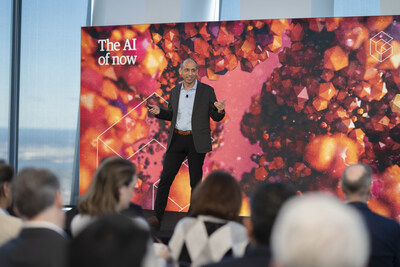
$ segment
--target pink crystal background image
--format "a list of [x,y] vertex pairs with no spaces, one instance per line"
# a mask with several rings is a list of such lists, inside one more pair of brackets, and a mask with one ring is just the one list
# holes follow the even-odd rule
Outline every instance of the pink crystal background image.
[[[225,74],[216,81],[212,81],[204,77],[200,80],[214,88],[218,100],[222,100],[226,98],[226,120],[223,124],[223,140],[222,144],[211,152],[208,153],[203,166],[204,177],[208,175],[211,171],[218,169],[222,169],[232,173],[239,181],[245,172],[250,172],[252,168],[256,167],[256,163],[250,159],[252,155],[262,154],[262,150],[258,144],[250,144],[247,138],[243,136],[240,130],[240,124],[244,113],[250,105],[252,96],[258,93],[265,79],[266,74],[271,73],[274,68],[280,64],[276,55],[272,55],[266,61],[261,63],[250,73],[241,71],[239,67],[232,71]],[[151,209],[153,193],[151,184],[156,182],[159,178],[162,168],[162,160],[165,150],[156,145],[156,152],[151,154],[147,152],[139,153],[142,158],[138,161],[136,156],[131,159],[138,165],[142,165],[141,162],[147,158],[151,164],[140,174],[150,177],[149,183],[138,192],[136,194],[135,202],[141,203],[144,208]],[[185,184],[184,192],[189,191],[189,174],[186,166],[182,165],[180,172],[177,177],[177,182],[174,183],[169,197],[175,200],[177,196],[183,192],[175,192],[173,188],[177,186],[181,183]],[[167,210],[180,210],[169,200]],[[185,197],[189,200],[189,194]],[[162,144],[166,147],[166,142]]]
[[[83,69],[85,86],[93,88],[84,92],[83,98],[90,100],[95,94],[94,109],[97,113],[84,111],[81,140],[81,172],[88,178],[96,163],[95,138],[114,122],[110,116],[119,117],[137,107],[135,111],[102,136],[104,143],[124,157],[131,159],[138,166],[139,178],[134,201],[147,209],[152,208],[165,150],[169,124],[148,114],[142,101],[151,96],[151,103],[165,105],[161,97],[168,101],[168,92],[179,80],[178,65],[182,59],[191,56],[200,63],[199,80],[214,87],[218,100],[226,99],[226,116],[221,123],[212,122],[213,151],[206,156],[204,167],[204,176],[216,169],[222,169],[232,173],[239,181],[244,193],[243,215],[249,215],[248,198],[259,183],[281,181],[291,183],[300,191],[318,190],[327,191],[343,198],[339,184],[340,174],[347,165],[359,161],[372,165],[374,169],[374,188],[369,204],[372,209],[386,216],[399,219],[400,209],[399,193],[400,171],[398,158],[400,143],[394,140],[399,131],[400,112],[390,112],[400,105],[400,100],[395,101],[400,79],[396,56],[381,64],[372,61],[367,52],[369,38],[379,29],[385,30],[395,38],[394,46],[400,41],[400,26],[393,17],[366,18],[342,18],[253,21],[210,23],[166,24],[142,26],[95,28],[102,37],[109,33],[116,38],[136,30],[143,46],[140,52],[142,60],[134,66],[112,67],[113,71],[105,70],[102,78],[90,64]],[[188,168],[183,165],[171,189],[167,210],[186,211],[190,196]],[[104,80],[117,86],[118,99],[107,99],[113,92],[109,86],[107,92],[96,86]],[[114,154],[106,145],[101,144],[99,158]],[[269,50],[269,42],[284,39],[273,51]],[[376,77],[372,79],[363,78],[364,73]],[[90,180],[86,177],[83,183],[86,187]],[[385,82],[389,92],[385,96]],[[93,72],[96,79],[89,80]],[[156,65],[152,61],[161,59]]]
[[216,94],[218,100],[226,99],[226,112],[227,120],[224,124],[223,145],[219,148],[211,152],[212,156],[207,158],[204,165],[206,173],[217,167],[231,172],[239,181],[244,172],[248,172],[257,165],[251,159],[252,155],[262,154],[262,150],[258,144],[251,144],[247,138],[243,136],[240,130],[240,124],[245,111],[247,110],[251,103],[251,99],[254,95],[258,94],[265,80],[265,77],[270,75],[273,69],[279,65],[277,55],[271,54],[269,58],[255,67],[251,73],[241,71],[239,67],[234,70],[223,75],[215,82],[203,77],[202,81],[214,87]]

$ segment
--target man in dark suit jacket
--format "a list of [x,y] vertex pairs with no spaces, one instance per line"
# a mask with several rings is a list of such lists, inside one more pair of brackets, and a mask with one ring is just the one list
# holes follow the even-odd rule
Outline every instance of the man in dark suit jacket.
[[183,83],[174,87],[171,91],[167,110],[154,105],[149,105],[149,112],[160,119],[171,121],[166,154],[165,156],[163,170],[160,177],[155,204],[155,216],[148,218],[149,224],[158,230],[164,213],[168,198],[170,187],[184,160],[187,155],[189,164],[190,184],[193,193],[194,187],[202,180],[202,167],[206,153],[212,150],[211,141],[210,116],[214,121],[219,121],[223,119],[225,115],[225,100],[220,102],[216,99],[214,88],[198,81],[197,82],[198,67],[197,63],[193,59],[189,58],[182,62],[180,67],[179,72],[183,79]]
[[14,178],[13,185],[13,194],[15,202],[16,213],[24,218],[24,225],[19,236],[11,240],[0,248],[0,266],[5,267],[33,266],[50,267],[60,267],[65,266],[67,260],[66,256],[68,243],[65,233],[62,229],[65,218],[64,212],[62,210],[62,202],[59,182],[56,176],[47,170],[29,168],[23,170]]
[[400,266],[400,226],[396,221],[379,215],[371,211],[366,204],[370,196],[372,185],[372,170],[368,165],[362,164],[355,164],[347,167],[343,173],[342,180],[342,189],[345,194],[348,204],[357,209],[362,215],[365,221],[370,234],[371,248],[371,253],[369,261],[369,267]]

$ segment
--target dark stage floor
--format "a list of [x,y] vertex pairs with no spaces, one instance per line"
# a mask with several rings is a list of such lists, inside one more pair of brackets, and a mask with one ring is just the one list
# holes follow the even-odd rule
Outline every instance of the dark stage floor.
[[[162,222],[161,227],[157,232],[157,230],[153,230],[152,234],[161,240],[163,243],[168,244],[168,242],[178,221],[183,218],[187,216],[187,212],[176,212],[166,211],[163,218]],[[143,210],[143,214],[145,218],[147,218],[153,215],[153,211],[151,210]]]

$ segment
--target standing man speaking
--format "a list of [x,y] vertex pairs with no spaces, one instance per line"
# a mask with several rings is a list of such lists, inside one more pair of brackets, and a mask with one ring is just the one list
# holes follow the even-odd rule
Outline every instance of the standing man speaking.
[[148,105],[149,112],[160,119],[171,121],[166,154],[155,201],[154,216],[148,218],[149,224],[156,229],[160,228],[168,198],[170,187],[186,156],[188,157],[190,180],[190,184],[192,192],[197,184],[201,181],[203,172],[202,168],[206,153],[212,150],[211,141],[210,117],[215,121],[219,121],[223,119],[225,115],[225,100],[221,101],[217,101],[214,90],[211,86],[205,84],[197,81],[198,65],[196,61],[190,58],[186,58],[180,65],[179,74],[183,79],[183,83],[177,85],[171,91],[167,110],[154,105]]

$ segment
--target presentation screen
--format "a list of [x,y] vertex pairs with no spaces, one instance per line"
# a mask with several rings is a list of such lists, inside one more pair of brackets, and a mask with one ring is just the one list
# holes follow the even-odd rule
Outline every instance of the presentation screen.
[[[326,191],[344,198],[340,186],[341,175],[345,167],[353,163],[364,162],[373,168],[373,186],[369,206],[378,213],[400,220],[400,16],[381,16],[377,17],[359,17],[233,21],[84,27],[81,31],[80,169],[79,191],[81,195],[87,190],[95,170],[104,157],[117,156],[129,159],[137,166],[138,180],[132,201],[147,209],[153,208],[167,144],[170,122],[158,119],[148,112],[146,105],[151,104],[167,108],[170,90],[180,82],[179,68],[181,61],[189,57],[199,63],[198,80],[213,87],[218,100],[226,99],[226,117],[220,122],[211,121],[212,152],[207,153],[203,168],[204,177],[214,170],[221,169],[233,174],[240,183],[243,193],[242,215],[249,215],[249,199],[256,186],[264,182],[285,182],[293,185],[300,194],[309,191]],[[190,200],[189,169],[185,160],[172,186],[167,206],[169,211],[187,211]]]

